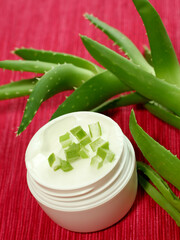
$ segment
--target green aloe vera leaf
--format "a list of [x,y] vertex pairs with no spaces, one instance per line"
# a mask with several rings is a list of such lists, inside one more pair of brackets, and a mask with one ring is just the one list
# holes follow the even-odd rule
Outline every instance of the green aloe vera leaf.
[[76,67],[71,64],[66,64],[57,66],[43,75],[34,88],[32,92],[29,97],[24,113],[23,118],[20,125],[18,130],[18,134],[25,130],[28,125],[29,125],[41,104],[44,101],[50,97],[58,93],[66,90],[73,89],[73,86],[77,87],[81,85],[82,83],[83,82],[87,80],[93,76],[93,73],[85,69],[80,68]]
[[160,119],[169,124],[177,128],[178,129],[180,129],[180,117],[176,115],[172,112],[165,108],[159,104],[152,101],[145,103],[144,106],[150,113],[151,113]]
[[147,181],[144,177],[139,174],[138,175],[138,180],[140,184],[143,188],[154,201],[161,207],[175,220],[176,224],[180,227],[180,214],[163,196],[154,186]]
[[57,64],[41,62],[39,61],[34,61],[16,60],[6,60],[4,61],[0,61],[0,68],[11,70],[25,72],[46,73],[45,72],[50,70],[54,67],[58,65]]
[[94,108],[102,103],[111,97],[121,92],[129,91],[129,87],[125,85],[116,77],[108,71],[104,71],[104,72],[96,75],[90,79],[73,92],[58,108],[54,114],[52,115],[51,119],[53,119],[64,114],[77,111],[86,110],[90,110]]
[[90,111],[96,112],[100,112],[107,111],[107,110],[119,107],[131,105],[136,104],[144,104],[144,107],[151,113],[163,121],[177,128],[178,129],[180,129],[180,117],[176,115],[172,112],[165,108],[159,104],[152,101],[148,102],[148,100],[135,92],[130,93],[125,95],[122,95],[113,99],[107,101]]
[[168,184],[161,178],[159,174],[154,171],[151,167],[144,163],[137,161],[137,169],[141,171],[148,177],[161,193],[168,201],[171,204],[180,212],[180,200],[173,192],[170,188]]
[[146,46],[144,46],[144,57],[148,63],[152,66],[153,66],[152,58],[150,49]]
[[148,0],[133,0],[133,2],[136,8],[142,19],[147,32],[148,37],[151,50],[152,59],[155,72],[157,77],[163,79],[172,84],[174,84],[180,87],[180,69],[178,60],[175,52],[171,42],[164,26],[159,15],[158,14],[151,4],[150,4]]
[[84,14],[85,18],[87,19],[98,28],[104,32],[111,40],[113,40],[116,45],[120,46],[120,47],[131,60],[136,64],[142,67],[146,71],[154,74],[154,70],[153,69],[144,58],[142,54],[141,53],[130,39],[126,36],[116,29],[112,27],[95,17],[91,14]]
[[171,183],[177,188],[180,190],[180,160],[174,155],[148,135],[137,123],[133,109],[131,112],[129,124],[130,130],[133,137],[136,143],[144,156],[156,171],[164,178]]
[[92,110],[92,111],[97,112],[102,112],[111,109],[119,107],[126,106],[134,104],[143,104],[148,102],[148,99],[147,99],[143,97],[137,93],[136,92],[132,92],[124,95],[120,95],[120,96],[113,99],[111,99],[105,102]]
[[36,79],[38,78],[34,78],[30,79],[25,79],[17,81],[12,82],[4,85],[0,86],[0,100],[2,100],[14,98],[30,95],[34,87],[38,80]]
[[26,60],[40,60],[38,61],[60,64],[69,63],[81,68],[84,68],[93,72],[94,73],[98,73],[104,70],[100,68],[100,67],[93,63],[89,61],[71,54],[62,53],[50,51],[40,50],[29,48],[16,48],[14,52],[17,55],[21,57]]
[[81,36],[83,42],[85,46],[91,55],[101,64],[119,78],[123,82],[143,96],[154,101],[159,103],[168,109],[180,116],[180,104],[176,104],[180,101],[180,88],[176,87],[176,86],[158,78],[147,72],[143,70],[138,66],[110,49],[89,38],[85,36]]

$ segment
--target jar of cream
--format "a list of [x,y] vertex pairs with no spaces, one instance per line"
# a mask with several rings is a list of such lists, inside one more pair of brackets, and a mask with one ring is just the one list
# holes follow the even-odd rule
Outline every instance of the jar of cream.
[[[132,145],[123,133],[117,123],[110,118],[102,114],[91,112],[74,112],[62,116],[51,121],[42,127],[32,138],[27,148],[25,158],[27,170],[27,181],[30,191],[46,214],[55,222],[59,225],[72,231],[81,232],[91,232],[104,229],[112,225],[121,219],[130,209],[135,199],[137,191],[137,177],[135,157],[134,151]],[[58,156],[63,157],[63,149],[59,141],[59,137],[77,126],[81,126],[89,135],[88,125],[100,122],[102,133],[102,139],[109,142],[109,147],[114,154],[114,159],[110,162],[106,162],[102,167],[98,168],[91,165],[91,157],[72,162],[73,170],[66,172],[61,170],[55,171],[49,166],[48,159],[49,155],[53,152]]]

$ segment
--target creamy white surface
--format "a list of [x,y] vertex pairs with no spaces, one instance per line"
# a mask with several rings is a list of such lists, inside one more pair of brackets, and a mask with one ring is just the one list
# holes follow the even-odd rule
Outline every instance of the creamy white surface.
[[[50,122],[40,129],[34,136],[31,140],[28,146],[26,153],[26,165],[29,172],[38,182],[49,187],[63,189],[71,189],[85,186],[90,184],[96,181],[102,177],[110,171],[120,158],[123,148],[123,134],[118,125],[111,119],[102,114],[87,112],[77,112],[75,113],[67,114]],[[110,148],[115,154],[115,159],[112,163],[108,163],[104,164],[102,168],[98,169],[94,168],[90,164],[91,159],[80,159],[73,162],[72,165],[74,169],[68,172],[64,172],[61,170],[55,171],[49,166],[48,161],[48,156],[53,152],[58,156],[65,159],[64,152],[59,141],[59,137],[69,131],[76,126],[81,125],[84,130],[89,134],[88,124],[94,123],[99,121],[102,129],[102,138],[110,143]]]

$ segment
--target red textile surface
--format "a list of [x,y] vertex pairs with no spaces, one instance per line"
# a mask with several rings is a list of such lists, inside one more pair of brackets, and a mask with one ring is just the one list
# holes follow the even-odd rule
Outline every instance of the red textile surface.
[[[59,94],[46,102],[48,103],[42,105],[32,123],[20,137],[15,137],[15,132],[21,120],[23,111],[26,103],[26,97],[12,100],[0,101],[0,205],[0,239],[7,240],[15,239],[19,240],[26,239],[40,240],[49,239],[79,239],[88,240],[121,239],[125,240],[168,239],[180,239],[180,234],[179,229],[175,223],[166,212],[162,209],[139,187],[137,197],[135,202],[129,213],[119,222],[108,229],[93,233],[73,233],[58,226],[46,216],[30,193],[26,183],[26,171],[24,157],[26,148],[31,138],[38,129],[46,123],[59,104],[64,101],[66,95],[71,92]],[[87,12],[91,13],[113,26],[118,28],[133,40],[133,41],[142,52],[143,45],[148,43],[142,23],[131,0],[110,0],[90,0],[79,1],[71,0],[25,0],[7,1],[0,0],[0,60],[11,59],[17,58],[9,52],[16,47],[31,47],[39,49],[52,50],[74,54],[88,59],[94,61],[83,46],[79,37],[79,33],[87,35],[108,46],[118,51],[118,47],[112,47],[112,42],[108,40],[106,36],[87,22],[83,17],[83,13]],[[151,136],[179,157],[180,157],[180,135],[178,130],[162,122],[141,107],[134,107],[138,122]],[[158,1],[152,0],[152,3],[159,13],[167,29],[178,56],[180,59],[180,47],[179,43],[180,33],[180,0],[162,0]],[[128,125],[129,117],[131,106],[105,112],[106,114],[114,119],[121,127],[123,131],[131,141],[135,148],[137,159],[145,161],[142,154],[135,144],[130,133]],[[8,83],[12,80],[17,80],[25,77],[34,76],[31,74],[23,74],[18,72],[4,71],[0,70],[0,84]],[[174,188],[172,188],[176,194],[180,193]]]

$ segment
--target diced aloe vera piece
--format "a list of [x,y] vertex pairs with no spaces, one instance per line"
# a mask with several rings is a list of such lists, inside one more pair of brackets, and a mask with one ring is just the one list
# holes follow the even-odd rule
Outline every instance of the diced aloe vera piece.
[[97,155],[103,159],[104,161],[105,157],[106,159],[107,153],[106,149],[105,149],[101,147],[99,147],[97,151]]
[[81,129],[77,132],[76,137],[79,141],[83,139],[83,138],[87,136],[87,133],[82,129]]
[[96,168],[98,169],[102,167],[103,163],[102,157],[101,159],[98,155],[95,155],[95,156],[91,158],[91,160],[90,165],[91,165]]
[[72,166],[68,161],[64,160],[61,159],[60,161],[61,165],[61,169],[65,172],[72,170],[74,168]]
[[78,141],[80,141],[86,137],[87,135],[87,133],[83,130],[81,126],[78,126],[74,128],[69,131],[76,137]]
[[102,134],[102,132],[101,127],[99,122],[95,122],[97,123],[93,123],[88,125],[90,134],[91,137],[94,138],[100,137]]
[[111,162],[114,160],[115,154],[111,151],[109,150],[107,153],[107,155],[105,159],[106,161]]
[[91,143],[90,144],[91,147],[94,152],[102,145],[106,142],[101,138],[100,137]]
[[50,156],[48,158],[48,162],[50,167],[52,167],[53,163],[55,162],[56,158],[54,153],[50,154]]
[[63,148],[65,148],[69,146],[71,143],[72,145],[72,140],[70,136],[70,133],[67,132],[67,133],[59,137],[59,140]]
[[87,158],[89,158],[89,153],[88,149],[87,149],[84,147],[81,148],[79,154],[80,152],[80,157],[84,159]]
[[111,162],[113,161],[115,155],[112,151],[105,149],[101,147],[99,149],[98,147],[97,154],[98,156],[102,158],[102,159],[106,161]]
[[101,144],[101,148],[103,148],[109,150],[109,142],[108,141],[106,142],[102,145]]
[[54,165],[53,166],[53,170],[56,171],[60,169],[61,167],[61,161],[60,163],[61,158],[57,157],[56,156],[56,161]]
[[70,130],[71,133],[75,136],[76,136],[77,132],[82,129],[81,126],[78,126]]
[[66,160],[70,162],[77,160],[80,156],[79,151],[80,153],[80,144],[72,143],[74,144],[72,144],[68,147],[69,148],[65,150]]
[[86,146],[87,144],[91,143],[91,138],[87,135],[85,138],[80,141],[80,143],[82,146]]
[[53,169],[55,171],[59,170],[60,168],[61,170],[61,164],[54,166]]
[[53,171],[56,171],[60,169],[61,169],[65,172],[69,171],[73,169],[72,165],[67,161],[65,160],[60,159],[62,158],[58,158],[59,162],[57,165],[55,165],[53,169],[55,170]]

